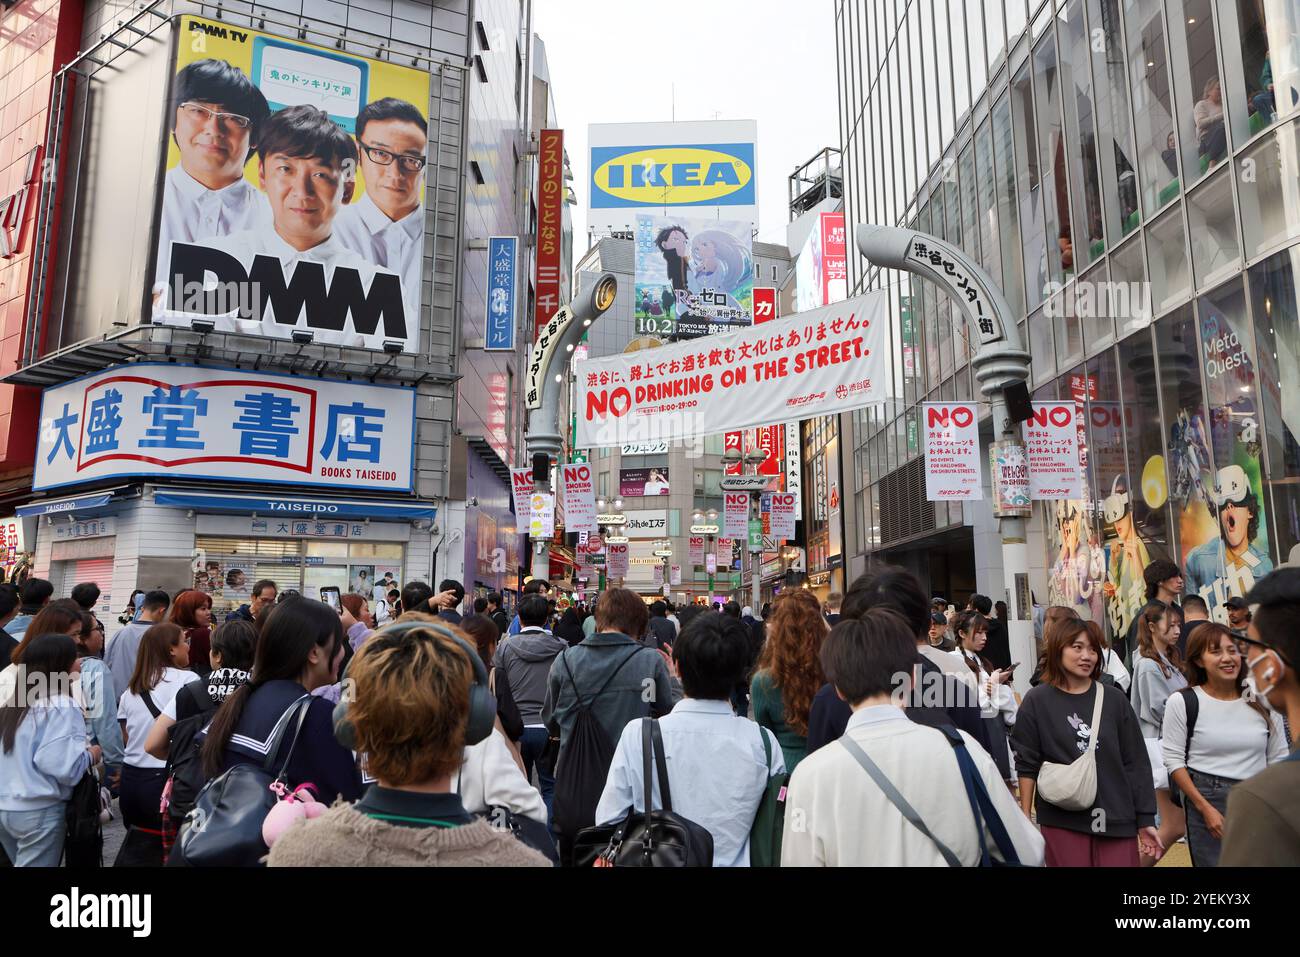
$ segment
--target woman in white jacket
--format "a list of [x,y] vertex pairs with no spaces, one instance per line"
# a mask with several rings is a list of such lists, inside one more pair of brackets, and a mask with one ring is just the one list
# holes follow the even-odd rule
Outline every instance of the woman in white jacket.
[[506,738],[500,729],[499,723],[484,741],[466,748],[464,761],[452,787],[453,792],[458,793],[466,810],[478,814],[490,814],[492,808],[504,807],[516,815],[522,815],[543,825],[547,824],[547,811],[541,795],[521,771]]
[[1010,782],[1014,780],[1007,730],[1014,725],[1018,706],[1014,693],[1009,683],[1014,673],[1013,669],[996,669],[981,653],[987,641],[987,621],[981,613],[967,610],[956,617],[953,628],[960,646],[949,654],[964,663],[971,673],[970,680],[977,686],[982,715],[989,726],[990,739],[996,749],[993,756],[1005,779]]

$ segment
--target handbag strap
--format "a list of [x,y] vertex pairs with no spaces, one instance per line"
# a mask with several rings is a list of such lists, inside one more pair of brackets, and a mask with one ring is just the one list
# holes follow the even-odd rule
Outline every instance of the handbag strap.
[[[666,758],[660,729],[654,718],[644,717],[641,724],[642,736],[644,795],[644,811],[647,829],[651,825],[650,816],[653,809],[654,779],[654,772],[657,768],[661,809],[667,813],[672,813],[672,805],[666,765]],[[654,768],[650,765],[653,757]]]
[[911,824],[934,843],[949,867],[961,867],[961,861],[944,843],[934,836],[916,811],[860,746],[846,733],[838,739],[869,775],[885,795]]
[[154,702],[148,690],[144,690],[141,694],[142,700],[152,717],[156,720],[160,716],[161,711]]
[[1004,861],[1009,864],[1020,864],[1018,853],[997,811],[960,733],[952,726],[940,727],[954,749],[977,828],[981,851],[981,866],[991,866],[984,830],[986,824]]
[[283,765],[277,775],[277,780],[284,780],[303,726],[310,709],[312,695],[306,694],[295,701],[286,711],[286,719],[282,723],[269,744],[267,757],[263,765],[265,772],[271,773],[285,733],[292,718],[293,709],[298,708],[298,716],[290,746]]
[[759,734],[764,748],[766,768],[768,778],[772,778],[771,751],[770,743],[764,728],[760,725],[758,725]]
[[1099,682],[1093,682],[1096,690],[1096,696],[1090,728],[1092,732],[1086,754],[1095,752],[1100,734],[1100,721],[1102,716],[1105,687]]

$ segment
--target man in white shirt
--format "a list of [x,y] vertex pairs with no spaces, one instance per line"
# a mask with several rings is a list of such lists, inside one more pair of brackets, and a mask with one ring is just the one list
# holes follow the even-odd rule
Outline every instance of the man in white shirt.
[[[348,320],[358,318],[351,309],[336,318],[344,327],[336,331],[313,325],[317,342],[382,350],[384,339],[407,339],[408,331],[416,328],[402,307],[399,276],[377,267],[346,247],[334,233],[334,221],[355,190],[356,147],[351,138],[321,110],[303,104],[276,112],[264,125],[259,150],[259,179],[270,205],[274,228],[239,232],[204,244],[236,258],[253,281],[258,280],[256,258],[269,256],[279,261],[282,288],[297,286],[298,273],[305,262],[325,265],[326,300],[333,300],[341,269],[356,270],[360,279],[359,293],[368,295],[370,304],[384,310],[373,332],[361,333]],[[217,322],[218,330],[285,338],[288,330],[299,325],[312,302],[309,293],[282,297],[297,308],[294,315],[276,315],[273,292],[260,317],[246,319],[223,316]],[[336,303],[327,310],[321,302],[318,312],[340,311]]]
[[356,120],[356,139],[360,152],[359,158],[365,192],[358,201],[345,206],[338,218],[336,233],[345,246],[369,262],[400,275],[408,322],[418,321],[424,228],[421,200],[427,145],[427,122],[415,105],[390,97],[365,105]]
[[[843,737],[808,755],[792,774],[787,797],[781,866],[943,866],[950,857],[966,867],[981,861],[981,843],[955,749],[944,731],[909,721],[904,713],[916,658],[916,641],[904,619],[886,607],[872,607],[855,620],[842,620],[826,639],[820,656],[828,678],[853,711]],[[1010,795],[992,758],[966,732],[957,732],[1021,864],[1042,866],[1045,842]],[[1004,859],[985,817],[984,842],[992,856]],[[873,765],[893,789],[894,798],[864,766],[863,760]],[[926,834],[906,814],[912,813],[928,830]]]
[[257,148],[260,129],[270,112],[266,98],[239,69],[224,61],[206,58],[187,65],[174,78],[172,104],[172,136],[180,155],[180,163],[166,173],[161,215],[155,293],[164,292],[170,280],[169,269],[173,241],[192,243],[241,231],[267,227],[270,218],[266,198],[244,178],[244,168],[251,150]]
[[[785,772],[784,757],[774,735],[747,718],[734,715],[730,701],[731,690],[741,678],[749,662],[749,644],[746,626],[734,619],[713,613],[696,616],[675,642],[672,655],[686,695],[659,722],[669,775],[669,791],[674,812],[707,829],[713,838],[713,867],[749,866],[749,834],[769,777]],[[598,824],[621,820],[630,808],[644,812],[644,787],[641,721],[629,721],[621,735],[595,815]],[[662,792],[657,784],[652,793],[655,809],[662,809]]]

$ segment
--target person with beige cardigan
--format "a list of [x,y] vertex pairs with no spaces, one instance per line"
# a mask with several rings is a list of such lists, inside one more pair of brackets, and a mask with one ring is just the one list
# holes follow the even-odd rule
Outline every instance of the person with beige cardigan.
[[355,750],[365,756],[366,768],[376,781],[354,805],[340,801],[316,818],[298,820],[273,843],[268,861],[269,867],[330,866],[548,867],[551,862],[515,839],[510,833],[468,813],[451,784],[463,756],[474,672],[467,650],[441,627],[424,628],[380,630],[358,650],[348,672],[353,691],[347,715],[355,730]]

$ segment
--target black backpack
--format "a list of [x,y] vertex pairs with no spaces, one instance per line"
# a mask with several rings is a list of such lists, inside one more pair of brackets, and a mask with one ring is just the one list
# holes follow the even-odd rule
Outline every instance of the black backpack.
[[605,784],[614,753],[614,744],[591,710],[596,700],[626,663],[644,649],[638,645],[614,670],[602,686],[584,703],[567,661],[567,651],[561,653],[560,657],[574,689],[577,714],[571,731],[566,740],[556,767],[553,808],[553,822],[556,833],[574,836],[581,830],[594,824],[595,811]]
[[[259,866],[269,851],[261,835],[265,819],[279,799],[273,785],[287,782],[287,771],[312,702],[311,695],[303,695],[289,707],[286,718],[270,742],[266,759],[261,765],[239,763],[206,783],[185,819],[167,862],[168,866],[211,866],[218,867]],[[294,725],[293,736],[283,765],[277,775],[273,770],[283,737],[290,725]]]
[[[198,795],[206,783],[201,757],[201,744],[197,736],[211,720],[217,709],[201,688],[201,682],[195,682],[182,687],[176,695],[189,694],[200,708],[199,712],[175,723],[171,728],[167,772],[172,782],[168,811],[171,817],[179,822],[193,807]],[[196,692],[189,690],[196,687],[200,689]]]

